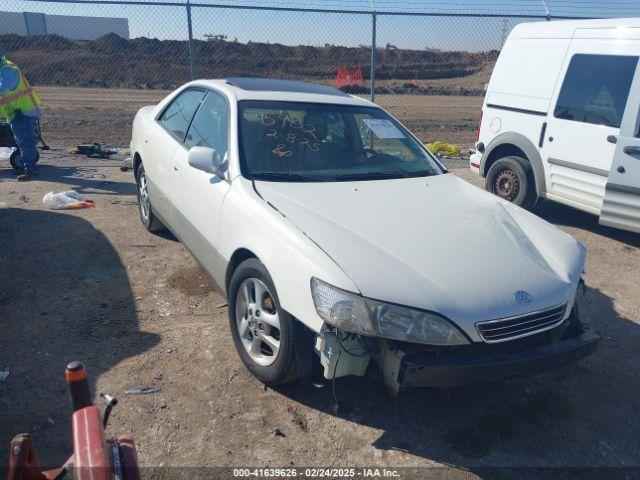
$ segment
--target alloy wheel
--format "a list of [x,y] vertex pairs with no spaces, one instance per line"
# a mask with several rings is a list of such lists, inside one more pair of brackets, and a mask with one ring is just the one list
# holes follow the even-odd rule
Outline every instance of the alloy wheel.
[[139,201],[140,209],[142,216],[145,221],[148,221],[149,218],[150,206],[148,190],[145,172],[141,170],[139,177]]
[[280,321],[273,297],[264,283],[257,278],[248,278],[243,281],[238,290],[235,302],[235,318],[241,342],[247,353],[255,363],[261,366],[269,366],[275,362],[280,346]]

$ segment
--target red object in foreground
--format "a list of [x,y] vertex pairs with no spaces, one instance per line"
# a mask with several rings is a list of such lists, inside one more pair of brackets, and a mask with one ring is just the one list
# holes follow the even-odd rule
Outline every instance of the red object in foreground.
[[81,480],[108,480],[112,479],[111,470],[112,464],[102,424],[100,411],[94,406],[89,406],[76,411],[72,417],[73,445],[73,463],[74,479]]
[[[107,440],[105,436],[103,415],[99,409],[91,404],[85,368],[78,362],[72,362],[67,369],[66,374],[75,411],[72,418],[73,454],[62,467],[42,472],[36,459],[31,438],[28,434],[19,434],[11,441],[9,464],[7,480],[54,480],[64,471],[71,471],[73,480],[140,480],[135,444],[131,436],[123,436],[115,440]],[[106,419],[112,407],[116,405],[117,400],[113,397],[105,395],[108,400],[104,415]]]

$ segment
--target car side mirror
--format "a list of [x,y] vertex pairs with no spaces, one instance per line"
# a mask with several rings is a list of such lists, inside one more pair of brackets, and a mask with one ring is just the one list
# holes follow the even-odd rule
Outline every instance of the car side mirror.
[[205,172],[222,176],[223,172],[221,170],[222,160],[214,148],[197,146],[190,149],[188,153],[188,162],[191,167]]

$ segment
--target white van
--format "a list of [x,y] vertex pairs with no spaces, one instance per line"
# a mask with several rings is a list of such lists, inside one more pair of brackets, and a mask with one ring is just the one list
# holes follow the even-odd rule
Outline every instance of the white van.
[[519,24],[510,34],[498,59],[487,90],[479,126],[475,152],[470,159],[471,169],[486,178],[486,189],[523,207],[531,207],[540,196],[599,216],[599,223],[640,233],[640,19],[609,19],[604,20],[568,21]]

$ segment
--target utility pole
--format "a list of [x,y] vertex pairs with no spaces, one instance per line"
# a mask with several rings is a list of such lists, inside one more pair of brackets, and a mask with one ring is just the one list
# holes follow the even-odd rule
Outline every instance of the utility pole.
[[375,100],[375,88],[376,66],[376,24],[377,22],[375,4],[375,0],[369,0],[371,10],[372,14],[372,34],[371,57],[371,71],[370,75],[371,81],[371,101],[374,102]]
[[188,29],[188,47],[189,51],[190,73],[190,79],[193,80],[195,79],[195,59],[194,54],[193,35],[192,20],[190,0],[187,0],[186,6]]
[[550,21],[551,20],[549,8],[548,7],[545,0],[540,0],[543,8],[544,9],[547,20],[548,21]]
[[505,17],[503,20],[502,30],[501,49],[504,47],[508,33],[508,29],[509,25],[508,24],[509,20]]

